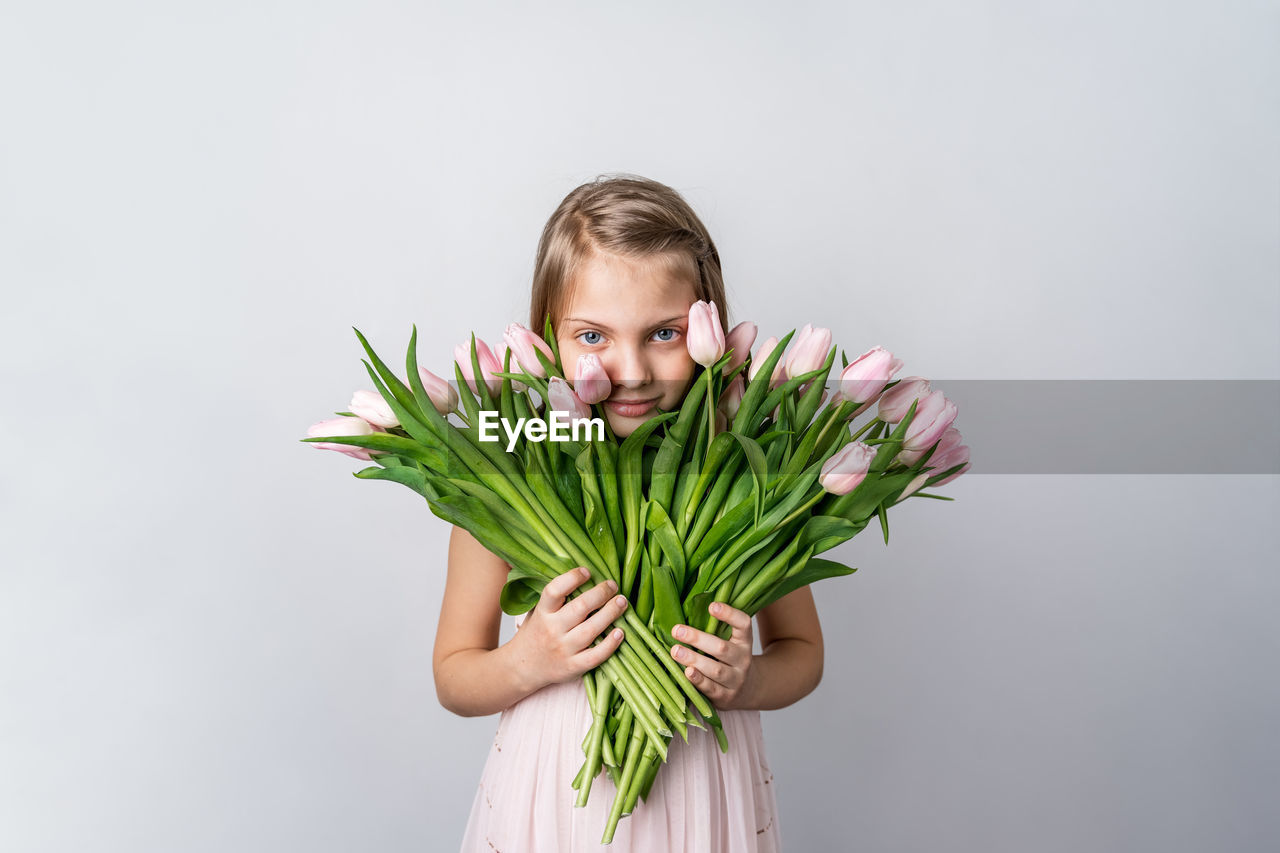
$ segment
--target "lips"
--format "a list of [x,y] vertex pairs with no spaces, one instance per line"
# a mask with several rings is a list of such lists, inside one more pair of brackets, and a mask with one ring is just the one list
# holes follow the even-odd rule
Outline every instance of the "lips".
[[640,417],[655,407],[658,397],[646,400],[633,401],[625,400],[608,400],[604,403],[613,411],[619,415],[626,417]]

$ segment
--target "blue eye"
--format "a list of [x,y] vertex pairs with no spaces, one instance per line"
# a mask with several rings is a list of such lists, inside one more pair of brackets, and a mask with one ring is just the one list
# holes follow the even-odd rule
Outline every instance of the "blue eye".
[[[578,336],[579,338],[583,338],[587,336],[595,336],[599,339],[599,333],[594,331],[587,331]],[[597,340],[589,340],[583,342],[589,344],[594,344],[600,342]]]
[[662,335],[664,332],[671,333],[672,337],[666,337],[660,339],[664,342],[669,342],[675,339],[673,335],[678,334],[678,330],[669,327],[660,330],[654,334],[657,335]]

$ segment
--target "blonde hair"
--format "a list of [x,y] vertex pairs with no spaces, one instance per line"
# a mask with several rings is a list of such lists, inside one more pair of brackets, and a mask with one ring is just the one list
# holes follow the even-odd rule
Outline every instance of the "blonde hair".
[[595,253],[601,252],[633,259],[661,256],[672,270],[694,282],[696,299],[715,302],[723,329],[728,329],[728,310],[719,255],[706,228],[681,195],[667,185],[635,175],[624,174],[610,176],[602,175],[570,191],[550,217],[539,240],[533,278],[530,309],[530,328],[540,334],[549,313],[554,328],[567,307],[578,267]]

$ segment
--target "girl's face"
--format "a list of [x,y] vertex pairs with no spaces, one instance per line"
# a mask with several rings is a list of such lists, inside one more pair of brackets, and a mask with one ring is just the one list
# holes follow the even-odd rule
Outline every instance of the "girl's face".
[[596,253],[578,269],[575,291],[557,326],[557,342],[568,379],[575,378],[579,355],[597,355],[613,385],[612,395],[603,404],[611,428],[617,436],[625,436],[657,413],[656,407],[668,412],[679,406],[697,366],[688,353],[686,339],[689,307],[696,301],[694,283],[668,269],[658,258],[632,259]]

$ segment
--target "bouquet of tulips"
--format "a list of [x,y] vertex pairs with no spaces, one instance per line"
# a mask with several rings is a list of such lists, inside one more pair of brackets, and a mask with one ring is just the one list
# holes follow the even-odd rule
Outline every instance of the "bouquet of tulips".
[[[699,370],[677,410],[658,413],[619,442],[593,410],[612,390],[596,356],[581,356],[569,383],[548,316],[542,336],[512,323],[497,354],[473,334],[469,347],[455,347],[455,386],[418,365],[414,327],[403,380],[380,359],[357,329],[375,391],[356,391],[347,413],[312,426],[308,441],[377,464],[355,473],[356,477],[397,481],[424,496],[435,515],[466,530],[511,566],[500,604],[508,615],[530,611],[547,581],[578,566],[586,567],[595,583],[613,580],[630,603],[615,623],[625,629],[623,643],[603,664],[582,677],[594,719],[583,743],[584,763],[573,784],[582,807],[600,770],[610,773],[617,790],[602,841],[610,843],[618,821],[647,796],[676,733],[687,741],[688,726],[711,727],[723,751],[729,748],[714,708],[671,658],[672,626],[689,623],[727,639],[730,628],[710,615],[709,605],[719,601],[750,614],[804,585],[856,570],[816,556],[850,539],[877,517],[888,542],[887,509],[911,496],[951,499],[919,490],[948,482],[968,469],[969,452],[954,425],[956,406],[920,376],[893,382],[903,363],[878,346],[844,365],[829,401],[826,386],[836,355],[829,329],[811,327],[766,341],[752,354],[756,325],[742,322],[726,336],[713,303],[697,302],[690,309],[687,344]],[[528,429],[494,441],[493,419],[516,423],[563,415],[569,429],[556,441],[535,440]],[[852,422],[875,405],[876,414],[856,429]]]

